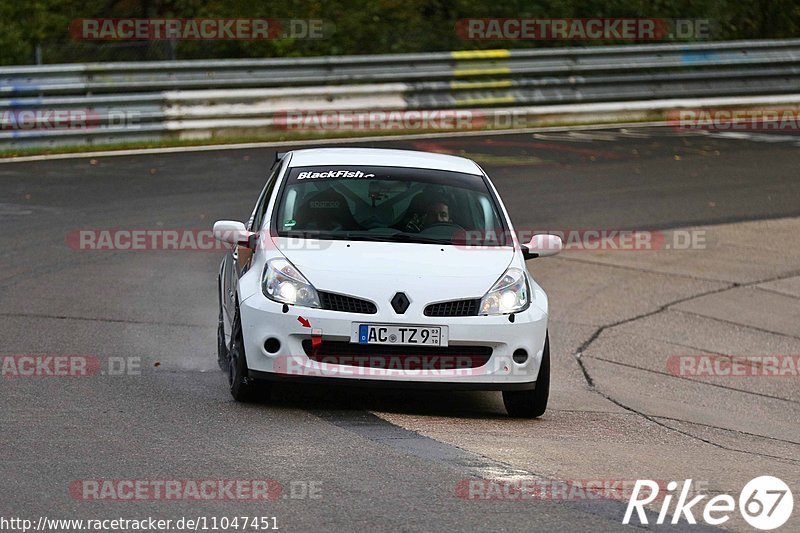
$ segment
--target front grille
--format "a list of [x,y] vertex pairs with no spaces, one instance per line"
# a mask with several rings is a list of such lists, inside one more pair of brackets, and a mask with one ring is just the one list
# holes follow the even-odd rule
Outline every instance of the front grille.
[[305,339],[302,344],[308,358],[321,363],[362,367],[407,370],[476,368],[485,365],[492,356],[493,348],[488,346],[457,346],[441,347],[374,345],[368,345],[337,341],[324,341],[314,350],[311,340]]
[[469,300],[457,300],[432,304],[428,305],[423,312],[426,316],[441,317],[477,316],[481,299],[471,299]]
[[322,309],[344,312],[364,314],[375,314],[377,311],[375,304],[369,301],[353,297],[320,291],[318,292]]

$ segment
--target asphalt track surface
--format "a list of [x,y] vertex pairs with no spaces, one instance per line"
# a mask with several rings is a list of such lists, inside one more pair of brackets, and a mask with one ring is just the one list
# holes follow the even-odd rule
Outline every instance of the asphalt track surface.
[[[521,421],[506,419],[498,393],[407,392],[300,386],[278,386],[269,402],[243,406],[232,401],[215,360],[216,274],[219,252],[165,251],[128,252],[82,251],[70,247],[68,235],[78,229],[210,228],[216,219],[247,219],[275,154],[267,148],[0,164],[0,354],[90,354],[100,361],[141,359],[141,374],[82,377],[0,378],[0,516],[28,518],[147,518],[275,516],[282,530],[620,530],[624,503],[612,501],[476,501],[459,498],[455,489],[463,479],[524,476],[564,479],[706,479],[712,492],[735,491],[755,471],[800,480],[797,379],[699,386],[690,391],[644,366],[666,328],[686,339],[683,348],[699,346],[688,338],[729,339],[732,333],[714,328],[730,324],[739,335],[752,331],[751,351],[800,354],[796,285],[761,320],[736,315],[737,306],[725,301],[685,312],[686,323],[641,325],[645,332],[609,334],[608,329],[631,320],[663,319],[668,305],[702,295],[720,296],[758,282],[794,283],[800,270],[796,226],[755,231],[748,225],[800,217],[800,136],[759,134],[743,137],[685,134],[663,128],[351,143],[355,145],[441,151],[476,158],[492,176],[518,228],[671,228],[720,224],[716,239],[782,240],[773,255],[785,261],[760,277],[717,279],[730,261],[706,264],[688,259],[696,271],[687,276],[670,256],[623,258],[578,254],[529,264],[551,299],[554,372],[550,410],[541,420]],[[273,479],[284,488],[275,501],[85,501],[69,493],[70,484],[87,479],[146,480]],[[667,398],[653,398],[666,388],[683,399],[670,418],[655,412]],[[744,270],[777,261],[754,252],[752,258],[734,254]],[[750,402],[744,414],[735,407],[741,397]],[[715,309],[730,309],[731,316],[710,317]],[[308,487],[319,487],[318,498],[302,493]],[[786,530],[800,528],[796,515]],[[683,522],[675,529],[700,530]]]

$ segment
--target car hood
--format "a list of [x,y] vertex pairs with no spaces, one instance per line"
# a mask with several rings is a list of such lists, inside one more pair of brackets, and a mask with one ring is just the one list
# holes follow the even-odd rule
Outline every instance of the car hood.
[[514,256],[514,250],[510,247],[483,248],[411,243],[390,243],[366,241],[300,241],[278,238],[276,244],[278,248],[318,290],[356,296],[376,301],[387,301],[398,292],[404,292],[412,302],[424,303],[454,299],[479,298],[485,294],[509,266]]

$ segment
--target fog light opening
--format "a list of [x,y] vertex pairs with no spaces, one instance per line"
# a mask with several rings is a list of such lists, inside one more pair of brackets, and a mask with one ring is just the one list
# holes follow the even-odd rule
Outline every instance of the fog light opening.
[[279,340],[275,338],[268,338],[264,343],[264,348],[268,353],[272,354],[277,353],[280,349],[281,345]]
[[524,349],[521,348],[514,351],[512,358],[514,362],[518,364],[522,364],[526,362],[528,358],[528,352]]

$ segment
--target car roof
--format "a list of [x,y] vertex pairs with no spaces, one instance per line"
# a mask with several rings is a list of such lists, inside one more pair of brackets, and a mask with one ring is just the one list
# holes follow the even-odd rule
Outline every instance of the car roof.
[[331,165],[352,165],[421,168],[449,171],[477,175],[483,175],[482,171],[475,162],[465,158],[428,152],[392,149],[354,148],[321,148],[291,151],[292,156],[290,167],[320,166]]

